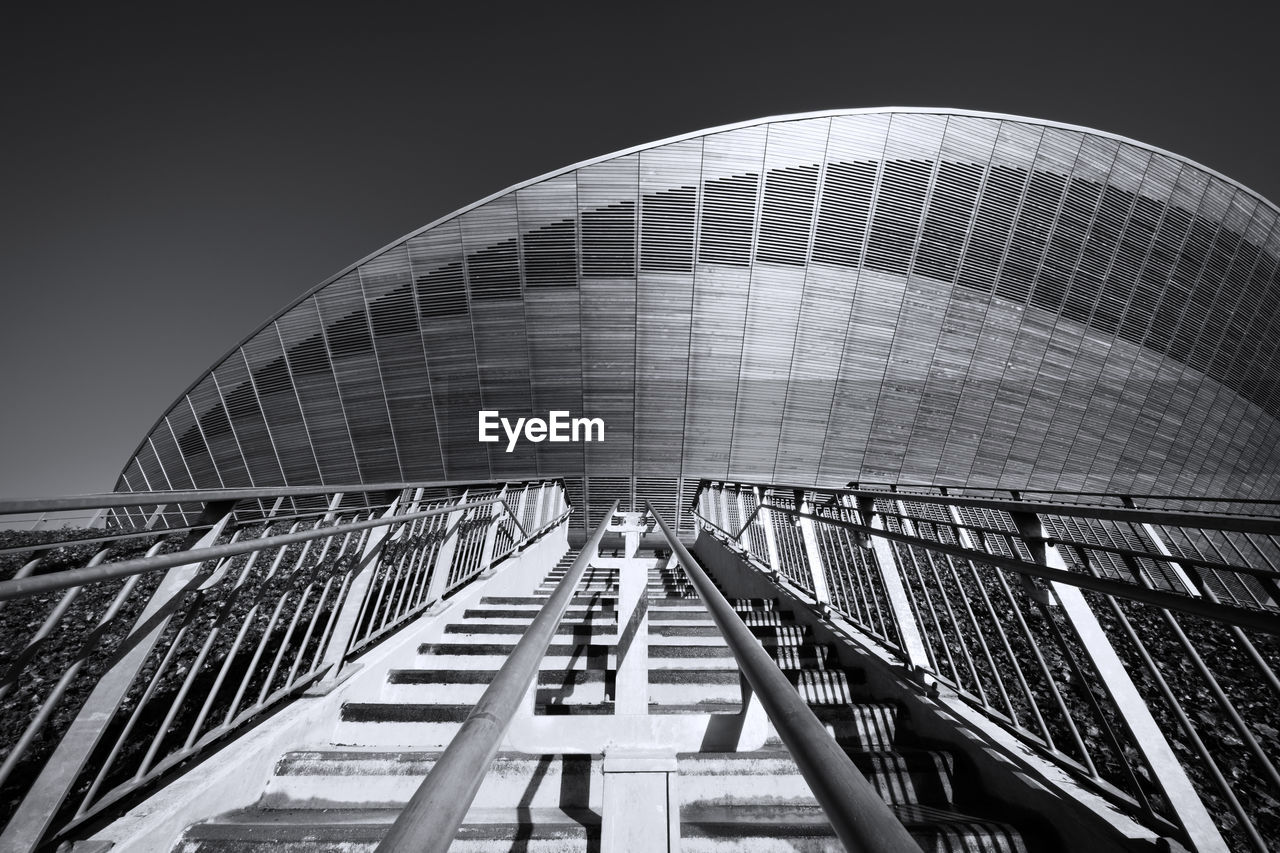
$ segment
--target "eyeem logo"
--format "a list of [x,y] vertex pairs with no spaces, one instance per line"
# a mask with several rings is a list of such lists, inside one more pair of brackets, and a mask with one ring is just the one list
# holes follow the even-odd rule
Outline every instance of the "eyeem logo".
[[497,431],[500,425],[508,440],[506,452],[512,452],[522,433],[526,440],[537,443],[547,440],[554,443],[603,441],[605,425],[601,418],[571,418],[569,411],[549,411],[547,421],[540,418],[519,418],[513,423],[495,410],[480,410],[479,414],[479,442],[492,443],[501,441]]

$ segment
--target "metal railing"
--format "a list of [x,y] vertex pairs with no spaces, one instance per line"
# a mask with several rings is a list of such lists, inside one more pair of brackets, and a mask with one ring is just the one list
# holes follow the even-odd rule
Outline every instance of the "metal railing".
[[588,564],[595,558],[601,538],[619,503],[615,500],[506,660],[445,750],[377,847],[378,853],[396,853],[411,850],[420,853],[443,853],[448,850],[526,693],[534,682],[543,659]]
[[0,518],[21,513],[96,510],[99,527],[0,532],[0,801],[0,851],[27,851],[63,837],[309,688],[335,681],[344,664],[438,601],[561,523],[568,515],[562,482],[434,483],[121,494],[0,503]]
[[1280,685],[1275,670],[1280,654],[1280,503],[1196,498],[952,490],[925,487],[832,489],[703,481],[692,509],[705,528],[763,570],[890,650],[924,684],[968,703],[1158,832],[1179,836],[1195,850],[1270,850],[1280,848]]
[[648,508],[732,652],[744,677],[763,707],[845,848],[851,851],[915,850],[917,844],[884,800],[828,732],[777,665],[650,503]]

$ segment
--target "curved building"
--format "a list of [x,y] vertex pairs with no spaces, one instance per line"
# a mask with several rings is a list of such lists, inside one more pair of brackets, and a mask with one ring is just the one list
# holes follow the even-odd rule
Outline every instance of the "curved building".
[[[1254,192],[1185,158],[1106,133],[1026,118],[952,110],[898,108],[838,111],[763,119],[640,146],[533,179],[447,216],[389,245],[312,290],[237,346],[177,399],[124,467],[118,490],[564,476],[588,526],[615,497],[633,494],[672,509],[698,478],[829,485],[860,481],[1123,492],[1280,497],[1280,330],[1277,208]],[[604,420],[603,442],[479,442],[477,417],[485,409],[513,419],[560,411]]]

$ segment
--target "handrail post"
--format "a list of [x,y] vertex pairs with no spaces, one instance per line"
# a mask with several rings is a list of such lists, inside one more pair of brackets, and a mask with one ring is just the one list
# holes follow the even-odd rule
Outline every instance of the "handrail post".
[[706,518],[714,525],[718,527],[719,525],[714,492],[715,486],[711,483],[707,483],[700,496],[700,500],[702,505],[702,514]]
[[[323,664],[331,667],[322,680],[327,683],[334,682],[341,668],[359,621],[372,580],[376,574],[383,543],[392,530],[392,524],[371,529],[363,547],[345,598],[336,619],[323,659]],[[399,513],[399,497],[397,497],[383,514],[382,518],[389,518]]]
[[[449,513],[445,522],[445,538],[437,552],[424,601],[432,602],[427,614],[434,614],[445,590],[459,542],[461,525],[466,511],[460,509]],[[457,500],[457,505],[465,505],[469,490],[464,490]]]
[[[1202,596],[1200,591],[1180,562],[1171,562],[1165,563],[1179,580],[1187,594],[1196,597]],[[1152,542],[1157,552],[1168,557],[1174,556],[1152,524],[1143,522],[1137,525]],[[1121,498],[1122,505],[1127,508],[1136,508],[1136,504],[1131,496],[1126,495]]]
[[144,530],[151,530],[162,517],[167,506],[167,504],[162,503],[157,505],[155,509],[145,523]]
[[[412,495],[409,499],[409,503],[407,509],[409,513],[417,512],[420,508],[424,491],[421,487],[413,490]],[[396,498],[392,505],[397,504],[403,495]]]
[[780,567],[779,552],[774,528],[772,511],[764,505],[764,497],[758,487],[754,487],[758,506],[757,517],[764,530],[770,575],[778,577]]
[[603,533],[617,508],[615,501],[549,598],[512,651],[446,749],[379,844],[375,853],[444,853],[448,850],[522,701],[538,673],[543,658],[587,566],[595,556]]
[[[201,560],[174,567],[167,571],[135,622],[121,648],[129,648],[99,679],[45,764],[0,837],[0,853],[26,853],[36,848],[73,787],[85,763],[93,752],[168,623],[173,611],[188,591],[195,587]],[[197,524],[212,523],[212,527],[185,550],[198,551],[214,544],[232,519],[231,505],[219,502],[207,504]]]
[[[1197,853],[1228,850],[1220,833],[1184,768],[1115,650],[1080,588],[1053,580],[1049,584],[1065,618],[1080,642],[1139,752]],[[1036,513],[1011,513],[1022,538],[1035,560],[1048,567],[1066,572],[1071,571]]]
[[830,606],[831,598],[825,575],[825,568],[812,518],[808,517],[813,514],[813,508],[810,502],[804,498],[803,493],[797,493],[795,502],[797,509],[804,514],[796,516],[796,522],[801,531],[810,570],[810,576],[814,597],[823,612]]
[[730,518],[725,494],[727,487],[725,483],[721,483],[714,487],[714,501],[716,512],[716,522],[719,527],[725,531],[729,531],[730,523]]
[[563,514],[568,507],[566,490],[560,484],[554,483],[548,486],[545,498],[543,524],[546,525]]
[[544,484],[539,500],[539,513],[538,528],[543,527],[559,515],[559,509],[555,505],[556,497],[559,493],[556,484]]
[[[529,494],[531,487],[528,483],[521,489],[519,499],[516,504],[515,517],[518,523],[522,525],[527,524],[525,512],[528,504]],[[525,535],[522,539],[522,543],[530,535],[539,528],[530,524],[525,531]]]
[[[340,491],[334,493],[329,502],[326,513],[324,517],[323,524],[328,525],[333,523],[345,494],[346,493]],[[283,499],[280,498],[276,500],[278,502]]]
[[543,483],[538,486],[538,491],[535,500],[533,525],[533,529],[538,530],[542,528],[552,516],[549,507],[549,492],[553,490],[548,488],[548,484]]
[[557,517],[562,513],[563,509],[561,505],[564,500],[565,493],[562,487],[557,489],[556,484],[552,484],[547,490],[544,496],[543,513],[543,524],[549,523],[553,519]]
[[885,522],[881,514],[875,509],[874,498],[858,497],[857,502],[857,512],[863,525],[872,528],[869,543],[894,620],[908,666],[926,678],[931,666],[926,646],[909,599],[894,550],[883,537],[875,535],[875,531],[885,530]]
[[824,811],[837,836],[848,850],[881,852],[914,850],[919,848],[900,821],[819,720],[709,578],[649,503],[647,508],[680,561],[688,577],[733,652],[741,670]]
[[507,519],[507,513],[503,501],[507,493],[507,488],[504,484],[490,508],[490,521],[486,529],[478,565],[479,569],[478,573],[481,578],[489,577],[492,573],[493,556],[497,534],[501,525]]
[[747,522],[748,518],[743,494],[743,490],[740,485],[735,491],[738,514],[740,520],[741,528],[738,532],[736,543],[739,548],[745,552],[750,553],[750,526]]

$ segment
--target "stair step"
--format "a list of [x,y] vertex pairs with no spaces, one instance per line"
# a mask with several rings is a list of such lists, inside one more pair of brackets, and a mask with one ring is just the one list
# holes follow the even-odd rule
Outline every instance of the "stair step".
[[[735,849],[816,851],[843,851],[819,806],[789,805],[690,806],[681,809],[682,850],[691,853],[725,850],[724,842],[732,839]],[[958,853],[962,851],[981,851],[985,853],[1026,853],[1025,844],[1019,832],[1008,824],[969,816],[955,810],[909,804],[890,807],[925,853]]]
[[[698,597],[668,596],[652,589],[647,596],[651,609],[705,610],[705,606]],[[483,606],[525,606],[538,610],[549,600],[550,595],[532,595],[528,596],[485,596],[478,603]],[[608,609],[616,609],[617,601],[616,593],[601,595],[575,595],[570,602],[571,606],[598,606]],[[770,599],[728,599],[729,603],[737,612],[771,611],[776,609],[776,602]]]
[[[446,626],[445,634],[503,634],[517,636],[523,636],[528,627],[528,623],[457,623]],[[597,636],[611,636],[617,633],[616,622],[612,625],[596,623],[592,624],[566,625],[561,623],[554,632],[558,636],[579,636],[586,638]]]
[[[757,638],[774,639],[793,645],[811,640],[811,634],[807,628],[793,625],[748,625],[748,627]],[[658,625],[650,624],[650,635],[673,637],[721,637],[720,629],[713,625],[708,626],[675,624],[671,625]]]
[[650,606],[648,610],[648,615],[651,625],[656,622],[665,623],[679,623],[683,624],[698,623],[714,624],[711,615],[704,609],[695,609],[691,608],[683,609],[657,608]]
[[[577,594],[586,594],[593,593],[602,596],[617,596],[618,592],[618,584],[612,584],[605,585],[601,584],[581,584],[577,590]],[[546,597],[556,591],[556,587],[548,587],[544,585],[533,591],[545,594]]]
[[[784,749],[739,753],[706,753],[681,756],[679,791],[682,804],[728,805],[743,804],[814,803],[812,793],[790,754]],[[892,804],[924,803],[941,807],[949,806],[952,800],[953,758],[947,753],[925,750],[906,750],[863,752],[851,750],[847,753],[884,800]]]
[[[813,705],[811,709],[827,731],[847,750],[863,752],[887,752],[895,749],[897,706],[881,703],[863,703],[856,705]],[[649,715],[668,714],[735,714],[741,712],[741,701],[709,701],[689,703],[667,702],[649,704]],[[781,741],[770,724],[766,746],[781,748]]]
[[[281,851],[300,853],[372,851],[389,829],[400,811],[396,809],[304,810],[243,810],[188,827],[174,853],[249,853],[253,851]],[[470,810],[452,845],[450,851],[528,851],[532,853],[551,853],[555,851],[586,851],[592,842],[599,843],[600,815],[589,808],[538,808],[477,808]]]
[[[382,688],[382,699],[393,702],[409,702],[424,698],[445,704],[478,702],[498,671],[463,670],[400,669],[390,671],[387,683]],[[603,669],[585,670],[560,670],[541,670],[538,676],[537,701],[543,703],[561,702],[579,704],[605,701],[606,673]]]
[[[274,809],[399,808],[406,804],[441,756],[441,752],[366,750],[292,751],[280,759],[257,808]],[[524,808],[571,806],[599,809],[602,791],[601,757],[585,755],[555,755],[533,756],[514,753],[499,753],[494,759],[474,801],[474,808],[505,807],[517,802]]]
[[[424,655],[477,655],[509,655],[515,650],[515,644],[495,643],[457,643],[444,642],[420,644],[418,653]],[[586,659],[606,659],[613,646],[608,644],[564,643],[553,643],[548,647],[547,658],[566,657],[577,660]]]
[[[410,702],[376,702],[372,703],[345,703],[342,707],[342,720],[349,722],[377,723],[462,723],[467,717],[475,705],[457,703],[449,704]],[[535,715],[613,714],[613,702],[603,702],[597,705],[564,705],[552,703],[540,703],[535,706]]]
[[[496,673],[473,669],[454,670],[448,669],[394,669],[389,672],[388,683],[393,684],[440,685],[457,684],[478,684],[488,686]],[[552,687],[601,683],[605,680],[606,672],[602,670],[580,670],[544,669],[538,673],[538,685]]]
[[[731,649],[726,644],[712,645],[687,645],[654,643],[649,646],[649,671],[692,668],[725,669],[737,670],[737,664]],[[780,668],[794,670],[810,668],[818,670],[839,666],[839,662],[832,657],[827,646],[781,646],[774,644],[766,644],[762,647],[768,652]],[[860,675],[854,683],[861,683]]]
[[[281,758],[257,807],[263,809],[399,808],[406,803],[439,758],[440,752],[367,750],[292,751]],[[813,804],[812,794],[790,755],[783,749],[769,751],[689,754],[680,756],[678,794],[683,805],[774,804],[784,802]],[[525,807],[554,806],[599,807],[602,781],[600,756],[497,754],[475,800],[475,807],[498,807],[520,801]],[[888,802],[947,806],[951,801],[952,760],[949,754],[925,750],[886,752],[849,752],[853,761]]]
[[[481,598],[479,603],[483,605],[512,606],[526,605],[539,609],[549,600],[549,596],[487,596]],[[599,605],[605,607],[612,607],[616,605],[617,596],[574,596],[570,601],[571,606],[582,605]]]
[[[614,596],[619,582],[616,578],[599,578],[585,577],[580,579],[575,589],[575,596],[585,595],[589,591],[601,594],[612,589]],[[535,592],[549,595],[561,586],[562,580],[557,579],[543,581],[535,588]]]
[[[488,607],[486,608],[471,608],[464,611],[463,618],[468,620],[483,619],[511,619],[532,621],[541,610],[532,608],[498,607]],[[616,621],[617,611],[611,606],[607,608],[594,608],[590,609],[576,608],[567,609],[562,618],[573,620]]]
[[[695,624],[714,628],[715,623],[710,613],[704,609],[679,609],[657,608],[650,606],[649,611],[650,624]],[[737,616],[748,626],[773,627],[790,625],[790,614],[784,614],[777,611],[740,611]]]
[[[649,701],[660,704],[686,704],[710,701],[738,701],[741,696],[741,678],[736,670],[681,668],[649,671]],[[855,701],[846,675],[843,671],[804,670],[783,670],[805,701],[812,705],[842,705]]]

